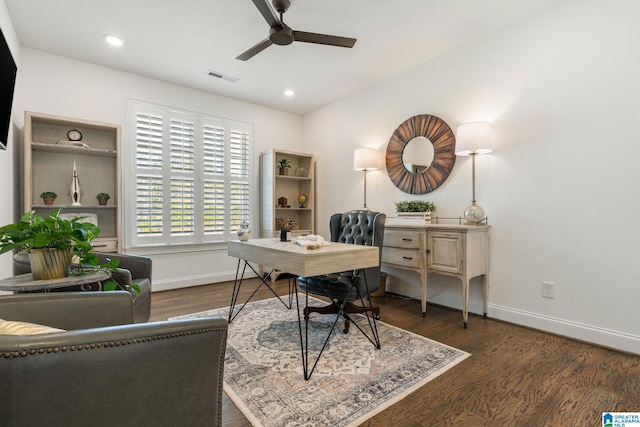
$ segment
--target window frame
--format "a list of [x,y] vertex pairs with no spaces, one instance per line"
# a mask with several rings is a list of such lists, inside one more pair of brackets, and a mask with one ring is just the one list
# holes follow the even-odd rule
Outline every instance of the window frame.
[[[127,135],[123,157],[124,170],[123,189],[124,200],[132,201],[130,205],[123,203],[124,247],[129,248],[158,246],[197,245],[224,243],[231,239],[238,238],[236,233],[238,218],[232,216],[232,200],[231,187],[232,183],[240,183],[243,189],[242,198],[245,202],[241,206],[242,217],[252,222],[253,211],[252,202],[255,191],[253,180],[253,125],[249,123],[136,100],[127,100]],[[139,113],[162,117],[162,168],[161,173],[163,198],[162,207],[162,233],[157,235],[139,235],[138,230],[138,194],[137,190],[139,171],[144,168],[138,168],[138,142],[137,137]],[[171,170],[171,124],[173,120],[193,122],[193,145],[194,171],[192,175],[194,184],[193,196],[194,227],[191,233],[171,233],[171,181],[180,175],[188,177],[189,171],[178,173]],[[211,182],[213,176],[222,181],[224,192],[224,230],[205,232],[205,182]],[[224,158],[224,169],[222,174],[213,174],[205,171],[205,127],[216,127],[223,130]],[[232,136],[242,136],[234,140],[247,146],[242,152],[244,156],[241,163],[246,166],[246,174],[239,176],[231,174],[231,154]]]

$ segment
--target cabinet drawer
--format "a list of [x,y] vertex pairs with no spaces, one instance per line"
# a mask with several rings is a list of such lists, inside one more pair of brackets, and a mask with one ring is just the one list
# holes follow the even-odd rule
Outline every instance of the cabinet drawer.
[[97,252],[101,252],[116,253],[117,251],[117,238],[97,238],[92,241],[93,250]]
[[412,231],[404,230],[398,230],[386,229],[384,236],[384,246],[387,246],[399,248],[405,248],[418,249],[420,246],[420,241],[422,237],[422,233]]
[[410,249],[402,249],[398,248],[384,247],[382,253],[382,262],[384,263],[398,265],[400,266],[418,269],[420,268],[420,255],[419,251]]

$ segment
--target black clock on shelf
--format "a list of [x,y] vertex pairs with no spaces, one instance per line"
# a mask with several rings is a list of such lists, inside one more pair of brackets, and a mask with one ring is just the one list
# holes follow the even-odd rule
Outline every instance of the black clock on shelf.
[[82,133],[76,129],[72,129],[67,132],[67,137],[69,141],[81,141],[83,136],[82,137]]

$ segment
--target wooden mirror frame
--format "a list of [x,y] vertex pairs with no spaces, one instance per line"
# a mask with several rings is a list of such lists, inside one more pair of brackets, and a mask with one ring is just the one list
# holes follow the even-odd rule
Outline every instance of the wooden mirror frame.
[[[386,158],[386,166],[389,177],[395,186],[404,192],[411,194],[424,194],[433,191],[447,179],[455,163],[455,137],[453,132],[446,122],[436,116],[424,114],[411,117],[402,123],[393,133],[387,145]],[[434,159],[427,169],[420,173],[415,173],[406,169],[403,162],[403,152],[406,145],[414,138],[421,136],[428,138],[434,146]]]

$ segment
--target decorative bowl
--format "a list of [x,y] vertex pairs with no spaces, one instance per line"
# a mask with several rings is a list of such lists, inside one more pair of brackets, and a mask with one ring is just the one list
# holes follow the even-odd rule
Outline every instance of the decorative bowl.
[[297,218],[276,218],[275,223],[276,221],[276,228],[280,230],[284,229],[285,230],[291,230],[295,229],[299,226],[300,222],[301,221]]

